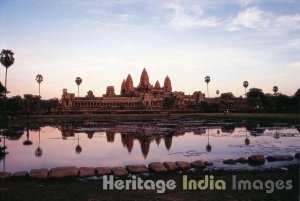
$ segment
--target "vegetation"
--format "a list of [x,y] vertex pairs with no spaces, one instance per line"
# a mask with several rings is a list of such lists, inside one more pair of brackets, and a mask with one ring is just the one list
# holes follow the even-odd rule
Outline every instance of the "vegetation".
[[300,113],[300,88],[296,91],[294,95],[290,96],[280,93],[278,93],[278,88],[275,87],[274,94],[264,93],[262,89],[256,88],[251,88],[246,94],[246,98],[239,97],[235,97],[231,92],[227,93],[222,93],[219,98],[212,99],[202,102],[199,106],[199,110],[203,112],[221,112],[225,110],[228,110],[232,112],[270,112],[293,113]]
[[3,86],[1,82],[0,83],[0,98],[3,98],[5,95],[6,88]]
[[4,94],[6,98],[7,92],[7,69],[13,64],[15,59],[14,59],[13,55],[15,54],[10,50],[7,50],[3,49],[0,54],[0,63],[6,68],[5,79],[5,94]]
[[206,76],[205,79],[206,84],[207,82],[207,96],[209,99],[209,94],[208,85],[210,81],[210,76]]
[[41,74],[37,74],[39,75],[36,75],[36,80],[39,86],[39,97],[40,95],[40,85],[43,80],[43,76]]
[[174,109],[175,101],[175,97],[166,97],[165,99],[164,97],[163,104],[163,108],[166,109],[171,110],[169,109]]
[[82,79],[79,77],[78,76],[75,80],[76,83],[78,87],[78,98],[79,96],[79,87],[82,82]]
[[[41,100],[40,97],[41,96],[29,94],[24,94],[24,96],[23,97],[19,96],[14,96],[7,99],[6,106],[6,110],[8,113],[17,114],[32,114],[38,112],[43,112],[47,113],[52,111],[56,109],[58,105],[58,99],[56,98],[51,99],[47,100]],[[5,111],[4,107],[5,103],[5,99],[0,99],[0,112],[4,112]]]

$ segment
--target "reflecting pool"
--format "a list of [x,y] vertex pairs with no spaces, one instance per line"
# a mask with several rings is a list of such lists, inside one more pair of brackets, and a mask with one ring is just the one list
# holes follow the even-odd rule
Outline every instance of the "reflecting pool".
[[[0,159],[0,172],[4,169],[11,172],[22,171],[29,171],[34,168],[50,168],[62,166],[75,166],[79,167],[86,166],[96,167],[103,166],[121,166],[131,164],[147,164],[157,161],[174,161],[179,160],[192,161],[200,159],[212,161],[219,166],[223,166],[222,161],[229,158],[236,159],[240,157],[247,157],[253,154],[275,155],[286,154],[293,155],[300,150],[300,141],[299,126],[290,124],[234,123],[219,121],[202,120],[196,121],[190,120],[174,121],[120,122],[115,123],[107,122],[82,122],[48,125],[11,125],[1,130],[1,145],[5,142],[8,154]],[[271,164],[267,163],[263,166],[267,167]]]

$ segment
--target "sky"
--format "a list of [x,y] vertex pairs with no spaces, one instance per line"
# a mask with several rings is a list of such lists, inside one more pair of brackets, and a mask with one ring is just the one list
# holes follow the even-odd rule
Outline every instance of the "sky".
[[[216,96],[215,92],[233,92],[236,97],[244,94],[243,81],[249,81],[249,88],[260,88],[266,93],[272,93],[273,86],[278,86],[280,92],[292,96],[300,86],[300,0],[187,0],[183,1],[177,0],[66,0],[0,0],[0,49],[11,49],[15,54],[15,62],[8,70],[8,84],[9,96],[28,94],[38,94],[38,85],[34,78],[38,74],[43,74],[44,80],[41,84],[41,98],[60,98],[64,87],[73,93],[77,93],[76,77],[81,77],[83,81],[80,87],[80,96],[86,95],[88,90],[92,90],[96,96],[102,96],[106,91],[106,87],[111,85],[115,87],[116,94],[119,94],[122,81],[130,73],[133,79],[134,87],[138,85],[143,68],[147,69],[151,84],[159,80],[162,86],[167,74],[172,82],[173,91],[182,91],[189,95],[198,90],[206,93],[205,76],[210,76],[209,91],[211,97]],[[0,81],[4,84],[5,74],[5,67],[0,67]]]

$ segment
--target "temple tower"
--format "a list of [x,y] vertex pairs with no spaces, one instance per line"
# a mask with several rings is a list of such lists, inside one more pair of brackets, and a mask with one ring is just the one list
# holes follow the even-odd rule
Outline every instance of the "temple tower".
[[114,86],[108,86],[106,92],[106,96],[109,97],[115,96],[115,93]]
[[125,91],[126,81],[124,78],[121,85],[121,89],[120,94],[123,95],[125,94]]
[[155,89],[160,89],[161,87],[159,81],[157,80],[155,84]]
[[132,78],[130,74],[128,74],[125,85],[125,90],[124,90],[126,95],[131,94],[132,93],[134,89],[133,86],[133,82]]
[[139,86],[140,92],[148,92],[150,87],[149,78],[148,74],[145,68],[144,68],[141,75],[140,80]]
[[169,77],[170,76],[167,76],[164,81],[164,88],[165,92],[172,92],[172,88],[171,81]]

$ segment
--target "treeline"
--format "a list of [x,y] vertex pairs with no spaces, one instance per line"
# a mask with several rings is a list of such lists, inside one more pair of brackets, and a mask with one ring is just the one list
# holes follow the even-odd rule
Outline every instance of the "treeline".
[[272,94],[263,92],[262,89],[256,88],[251,88],[246,94],[246,98],[238,97],[234,97],[233,93],[227,93],[221,94],[220,98],[214,98],[214,100],[206,101],[202,102],[199,107],[199,110],[205,112],[215,112],[227,110],[239,112],[271,112],[294,113],[300,113],[300,88],[291,96],[286,95],[281,93],[276,93]]
[[45,113],[45,114],[54,112],[57,109],[58,105],[58,99],[56,98],[51,99],[47,100],[40,99],[40,97],[36,95],[29,94],[25,94],[23,97],[19,96],[14,96],[7,99],[6,103],[5,104],[5,99],[3,98],[0,99],[0,110],[3,114],[6,106],[6,113],[19,114],[30,114],[41,113]]
[[262,111],[263,110],[268,111],[287,112],[293,112],[298,113],[300,110],[299,111],[300,105],[300,88],[293,94],[295,95],[290,96],[280,93],[273,94],[267,93],[265,95],[261,89],[255,88],[251,88],[247,94],[247,100],[249,105],[256,106],[256,108],[258,103],[259,105],[258,110],[260,106]]

